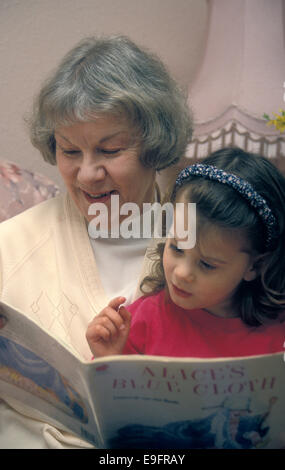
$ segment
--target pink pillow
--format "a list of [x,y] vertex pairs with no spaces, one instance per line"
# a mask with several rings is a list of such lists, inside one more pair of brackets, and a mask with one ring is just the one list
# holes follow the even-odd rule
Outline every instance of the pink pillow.
[[40,174],[21,168],[16,164],[10,161],[0,160],[0,222],[5,220],[45,200],[55,196],[59,193],[58,187],[48,178]]

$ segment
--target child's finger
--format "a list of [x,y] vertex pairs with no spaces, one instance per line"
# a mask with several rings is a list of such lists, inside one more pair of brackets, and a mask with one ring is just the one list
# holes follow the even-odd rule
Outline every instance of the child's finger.
[[109,310],[111,311],[107,311],[105,315],[100,318],[99,323],[102,326],[109,331],[110,335],[110,338],[114,337],[118,332],[120,328],[122,321],[121,317],[119,316],[117,312],[112,309]]
[[99,340],[103,340],[106,342],[110,341],[111,336],[110,331],[109,329],[105,327],[105,325],[98,324],[93,328],[92,335],[90,331],[86,336],[88,341],[89,339],[91,343],[92,342],[98,342]]
[[120,330],[125,321],[125,319],[124,315],[121,314],[122,307],[117,311],[110,307],[106,307],[104,311],[105,316],[113,323],[114,327],[118,330]]
[[123,321],[123,322],[120,328],[122,329],[127,328],[129,329],[131,324],[131,321],[132,317],[130,312],[123,306],[122,305],[119,309],[118,313],[119,313]]
[[118,307],[126,301],[126,298],[122,296],[118,297],[117,297],[113,299],[109,302],[108,306],[116,310],[118,309]]
[[96,328],[96,325],[100,325],[109,331],[110,337],[110,338],[115,337],[115,336],[119,331],[124,322],[123,318],[115,309],[108,306],[96,317],[94,319],[92,323]]
[[86,337],[89,342],[95,342],[103,338],[105,341],[110,341],[118,333],[118,329],[108,317],[104,315],[96,318],[88,327],[86,333]]

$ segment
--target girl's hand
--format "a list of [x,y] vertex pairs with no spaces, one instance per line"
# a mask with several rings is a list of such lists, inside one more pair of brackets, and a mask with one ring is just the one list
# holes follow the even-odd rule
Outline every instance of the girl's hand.
[[126,300],[124,297],[118,297],[109,302],[107,307],[102,310],[92,321],[87,328],[86,337],[90,348],[95,358],[104,356],[121,354],[123,350],[128,337],[131,323],[131,315],[123,305],[118,311],[119,306]]

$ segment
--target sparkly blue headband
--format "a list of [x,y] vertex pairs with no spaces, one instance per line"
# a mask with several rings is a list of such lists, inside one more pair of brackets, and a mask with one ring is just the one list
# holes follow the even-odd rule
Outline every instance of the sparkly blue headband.
[[212,165],[200,164],[194,164],[182,170],[178,176],[175,183],[175,192],[192,176],[201,176],[207,179],[219,182],[223,184],[226,184],[234,189],[244,198],[248,201],[250,205],[257,213],[260,217],[267,230],[266,247],[269,248],[273,245],[278,235],[278,225],[276,219],[264,198],[257,193],[247,181],[233,174],[228,173]]

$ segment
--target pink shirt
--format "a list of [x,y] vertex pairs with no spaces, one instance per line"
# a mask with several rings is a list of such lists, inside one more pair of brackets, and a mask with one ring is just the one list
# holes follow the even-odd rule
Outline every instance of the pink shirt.
[[285,322],[276,321],[264,326],[252,327],[248,326],[239,318],[220,318],[202,309],[194,310],[185,310],[177,306],[169,299],[165,298],[164,290],[155,295],[147,297],[142,297],[126,308],[132,313],[132,322],[131,331],[123,354],[142,354],[177,357],[232,357],[265,354],[283,351],[283,345],[285,341]]

